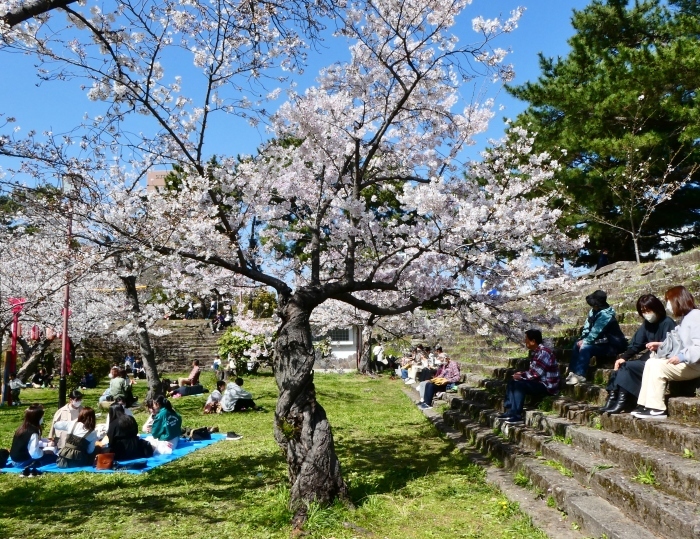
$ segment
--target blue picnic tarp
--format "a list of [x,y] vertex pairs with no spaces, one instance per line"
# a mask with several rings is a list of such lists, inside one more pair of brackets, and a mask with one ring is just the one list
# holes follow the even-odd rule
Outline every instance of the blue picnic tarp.
[[[145,462],[146,466],[141,469],[129,469],[97,470],[94,466],[90,466],[67,468],[60,468],[55,464],[46,465],[38,468],[41,472],[56,473],[74,473],[78,472],[101,473],[125,473],[140,474],[183,457],[193,452],[223,440],[226,439],[226,434],[215,433],[211,435],[211,440],[196,441],[194,442],[181,439],[172,454],[155,456],[145,459],[139,459],[127,461],[119,461],[118,464],[123,465]],[[11,473],[21,473],[24,469],[15,467],[0,468],[0,472]]]

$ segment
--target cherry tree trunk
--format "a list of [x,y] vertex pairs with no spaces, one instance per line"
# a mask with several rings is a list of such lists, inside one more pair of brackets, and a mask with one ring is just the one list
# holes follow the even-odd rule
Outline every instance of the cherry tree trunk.
[[325,411],[317,401],[313,378],[314,352],[309,321],[311,310],[293,298],[280,307],[281,323],[275,348],[274,368],[279,395],[275,413],[275,439],[286,456],[291,487],[290,507],[294,512],[293,525],[295,529],[300,529],[306,520],[308,503],[314,501],[323,504],[328,504],[338,497],[347,501],[347,487],[341,475],[340,464],[335,452],[332,433]]
[[136,329],[136,335],[147,381],[149,390],[147,394],[147,398],[153,398],[158,395],[162,394],[162,385],[158,375],[155,357],[155,353],[151,345],[149,335],[148,328],[144,319],[142,318],[136,285],[136,276],[119,276],[125,287],[127,300],[130,306],[131,316]]
[[54,340],[44,339],[33,346],[31,346],[22,339],[18,339],[18,343],[22,348],[24,356],[24,360],[21,367],[17,372],[17,378],[24,383],[26,379],[36,371],[36,367],[44,356],[45,353]]
[[358,371],[363,374],[367,374],[374,371],[373,364],[371,360],[371,343],[373,331],[372,330],[372,326],[365,325],[360,334],[361,339],[360,356]]

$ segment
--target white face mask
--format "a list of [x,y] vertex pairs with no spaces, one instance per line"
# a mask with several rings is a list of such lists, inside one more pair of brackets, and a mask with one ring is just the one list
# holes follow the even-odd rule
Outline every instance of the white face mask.
[[657,321],[657,317],[655,313],[651,312],[653,313],[643,313],[643,318],[649,322],[649,323],[653,323]]
[[82,403],[83,402],[79,400],[77,401],[71,401],[72,408],[73,407],[77,409],[81,407]]
[[670,301],[668,300],[667,299],[666,307],[667,311],[673,314],[673,307]]

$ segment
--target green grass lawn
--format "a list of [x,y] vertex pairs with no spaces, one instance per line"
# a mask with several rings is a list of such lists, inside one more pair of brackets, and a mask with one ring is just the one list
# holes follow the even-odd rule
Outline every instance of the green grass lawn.
[[[87,538],[260,539],[289,537],[291,513],[287,510],[288,492],[285,459],[271,436],[276,387],[270,374],[247,378],[246,387],[268,411],[210,416],[201,415],[204,397],[187,397],[173,401],[186,426],[218,425],[222,432],[234,430],[245,437],[240,441],[223,441],[144,474],[46,474],[35,479],[0,473],[0,538]],[[316,375],[318,399],[326,409],[334,431],[337,450],[355,508],[350,509],[339,503],[329,508],[312,507],[306,529],[310,538],[329,539],[372,537],[395,539],[410,538],[546,538],[517,507],[484,481],[484,473],[444,439],[402,393],[401,382],[350,375]],[[8,447],[24,409],[2,407],[0,411],[0,447]],[[57,390],[22,390],[23,403],[42,402],[47,408],[46,433],[57,404]],[[84,404],[94,406],[105,385],[85,393]],[[212,388],[214,379],[210,372],[202,376],[205,387]],[[135,414],[140,426],[146,419],[145,412]],[[144,395],[143,381],[136,393]]]

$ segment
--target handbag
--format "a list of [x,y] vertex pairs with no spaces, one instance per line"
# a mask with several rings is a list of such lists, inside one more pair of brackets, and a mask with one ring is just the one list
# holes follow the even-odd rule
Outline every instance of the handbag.
[[95,466],[97,470],[109,470],[113,468],[114,464],[115,457],[115,453],[104,453],[96,455],[95,460]]
[[678,356],[682,348],[682,344],[680,336],[677,329],[674,329],[668,332],[665,339],[656,351],[657,358],[670,358],[676,356]]

